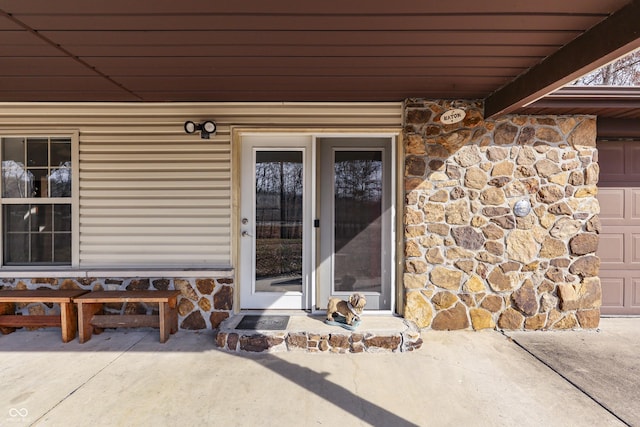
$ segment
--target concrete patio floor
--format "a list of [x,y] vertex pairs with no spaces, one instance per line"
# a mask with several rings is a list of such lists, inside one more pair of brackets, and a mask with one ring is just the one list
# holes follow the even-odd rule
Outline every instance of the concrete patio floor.
[[606,318],[601,320],[599,331],[544,332],[510,332],[506,334],[516,343],[586,394],[629,425],[640,426],[640,318]]
[[640,379],[637,357],[640,352],[640,319],[603,319],[599,331],[532,332],[503,334],[495,331],[423,332],[423,348],[414,352],[343,354],[290,352],[263,354],[221,352],[215,345],[212,332],[179,332],[162,345],[155,330],[109,330],[85,343],[61,343],[59,330],[18,331],[0,338],[1,425],[91,426],[317,426],[321,425],[430,426],[593,426],[640,425],[638,386]]

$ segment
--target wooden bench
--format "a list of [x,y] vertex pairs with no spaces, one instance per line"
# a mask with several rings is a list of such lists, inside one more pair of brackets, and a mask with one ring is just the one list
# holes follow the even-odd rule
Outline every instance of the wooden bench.
[[[77,327],[77,320],[75,308],[73,303],[73,299],[89,292],[85,290],[2,290],[0,293],[0,326],[3,334],[10,333],[14,331],[16,327],[61,327],[62,333],[62,341],[66,343],[74,339],[76,335]],[[15,303],[37,303],[56,303],[60,305],[60,315],[15,315]]]
[[[167,291],[95,291],[81,296],[73,301],[78,305],[78,326],[80,343],[84,343],[91,338],[94,328],[137,327],[160,327],[160,342],[165,343],[171,334],[176,333],[178,329],[177,299],[181,292],[177,290],[169,290]],[[132,314],[118,315],[100,314],[105,303],[128,303],[131,302],[159,303],[159,315],[148,315]]]

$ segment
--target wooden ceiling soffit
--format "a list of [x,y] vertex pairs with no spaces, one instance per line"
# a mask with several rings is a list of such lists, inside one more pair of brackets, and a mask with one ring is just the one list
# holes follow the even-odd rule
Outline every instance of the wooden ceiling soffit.
[[517,78],[485,98],[485,117],[490,118],[509,113],[530,103],[569,83],[581,76],[610,62],[640,46],[640,0],[634,0],[563,47]]

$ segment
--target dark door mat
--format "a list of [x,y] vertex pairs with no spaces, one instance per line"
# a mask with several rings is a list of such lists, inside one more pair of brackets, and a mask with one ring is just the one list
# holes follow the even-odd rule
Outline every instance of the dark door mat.
[[285,330],[287,326],[290,316],[274,315],[265,316],[257,315],[245,315],[238,324],[235,329],[248,330]]

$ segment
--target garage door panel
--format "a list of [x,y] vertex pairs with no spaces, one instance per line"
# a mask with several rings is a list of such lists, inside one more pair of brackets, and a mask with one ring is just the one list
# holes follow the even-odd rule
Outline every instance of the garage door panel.
[[631,193],[631,219],[636,221],[640,221],[640,188],[636,188],[638,189],[628,189]]
[[624,277],[608,277],[604,274],[601,274],[602,298],[602,308],[620,308],[624,306],[624,299],[625,281]]
[[626,141],[604,142],[598,141],[600,175],[598,200],[601,208],[600,218],[602,225],[599,247],[597,253],[601,260],[600,275],[603,295],[602,314],[640,315],[640,141]]
[[599,188],[597,198],[600,205],[600,217],[602,221],[611,220],[624,220],[625,208],[625,190],[622,188]]
[[597,254],[601,260],[601,268],[617,268],[624,263],[625,243],[625,233],[609,233],[600,236]]
[[600,166],[600,183],[604,182],[619,181],[624,175],[625,155],[623,142],[605,142],[607,143],[598,144],[598,157]]
[[640,175],[640,144],[637,143],[633,144],[626,144],[625,156],[627,163],[626,167],[625,174],[636,175],[636,176]]

